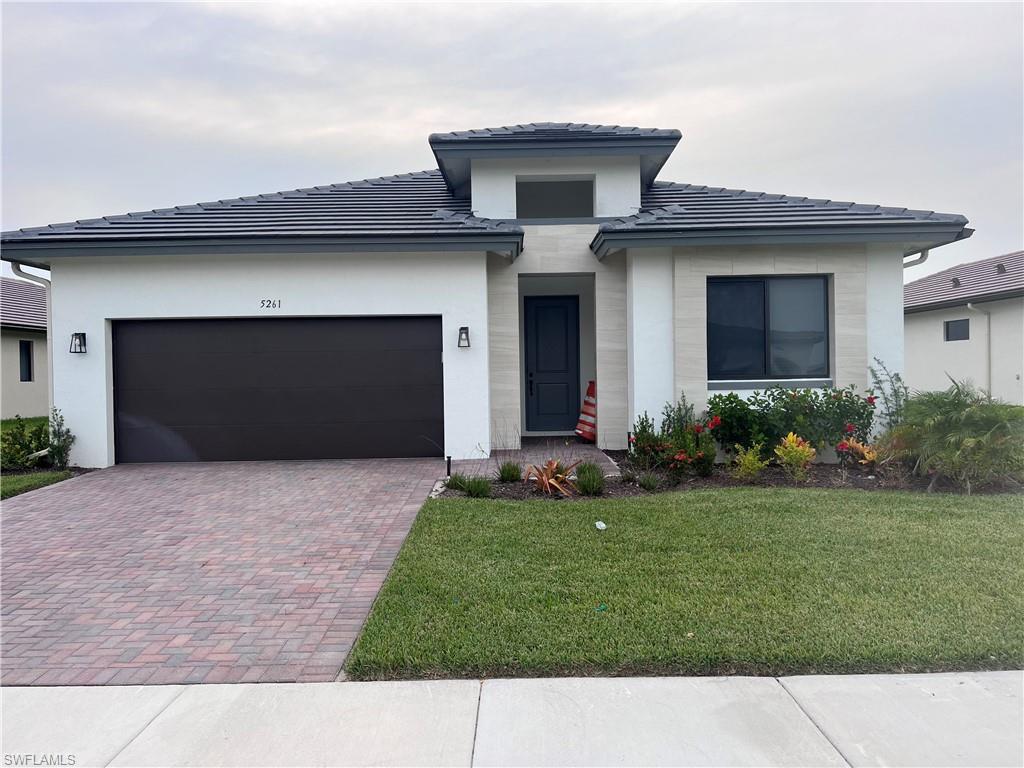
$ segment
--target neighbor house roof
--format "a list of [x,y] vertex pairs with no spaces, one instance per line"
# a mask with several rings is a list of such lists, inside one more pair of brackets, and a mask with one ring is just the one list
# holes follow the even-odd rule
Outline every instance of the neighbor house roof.
[[926,276],[906,284],[904,288],[904,310],[908,313],[961,305],[971,302],[990,301],[1024,295],[1024,250],[977,261],[964,263]]
[[644,245],[666,245],[791,242],[802,237],[809,239],[846,238],[911,241],[937,239],[932,247],[969,236],[973,231],[966,228],[968,220],[961,215],[909,209],[669,182],[656,182],[642,194],[641,211],[634,215],[617,218],[601,224],[590,247],[601,257],[613,250]]
[[430,243],[438,249],[451,249],[472,241],[475,248],[504,248],[517,254],[522,242],[522,229],[512,223],[472,216],[469,200],[454,199],[437,169],[380,178],[77,221],[2,233],[5,250],[25,244],[86,246],[91,243],[141,242],[210,243],[222,244],[240,240],[274,242],[291,239],[329,243],[348,242],[361,249],[384,250],[402,243]]
[[4,277],[0,277],[0,326],[14,328],[47,330],[47,321],[46,291],[42,286],[25,280]]
[[457,197],[466,198],[470,196],[470,162],[472,158],[490,157],[627,155],[640,158],[641,182],[646,186],[652,183],[681,138],[681,133],[674,129],[644,128],[629,126],[569,123],[538,122],[507,126],[430,134],[429,142],[444,178]]

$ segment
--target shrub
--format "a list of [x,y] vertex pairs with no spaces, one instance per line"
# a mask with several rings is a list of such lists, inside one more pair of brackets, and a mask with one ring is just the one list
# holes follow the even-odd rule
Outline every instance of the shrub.
[[663,407],[661,429],[661,437],[671,439],[684,433],[697,423],[692,405],[688,404],[685,395],[681,394],[679,400],[674,404],[669,402]]
[[909,397],[909,390],[899,373],[890,372],[882,360],[876,357],[873,361],[877,367],[873,366],[869,367],[872,384],[868,399],[873,406],[876,400],[881,400],[880,418],[885,428],[895,427],[903,421],[907,401]]
[[872,432],[875,396],[860,397],[852,387],[843,389],[814,389],[792,390],[776,387],[767,390],[755,392],[745,401],[734,393],[713,396],[709,401],[709,413],[720,417],[722,424],[715,436],[724,450],[732,450],[738,444],[745,448],[759,442],[766,446],[774,446],[791,431],[803,435],[808,442],[819,447],[834,445],[850,436],[865,441]]
[[49,441],[49,434],[48,425],[44,422],[32,426],[24,419],[19,416],[15,416],[11,424],[4,429],[0,446],[0,467],[7,470],[16,469],[26,469],[37,464],[39,459],[29,459],[30,455],[48,447]]
[[631,461],[635,466],[644,470],[653,469],[662,463],[662,456],[665,446],[661,436],[655,429],[653,421],[646,412],[638,417],[633,427],[633,433],[630,437],[628,454]]
[[498,482],[517,482],[522,479],[522,468],[519,463],[512,461],[505,461],[499,467],[496,474]]
[[735,445],[735,461],[731,474],[735,479],[748,482],[757,479],[768,464],[768,460],[762,458],[763,444],[755,443],[748,447],[744,447],[739,444]]
[[659,479],[656,474],[649,472],[644,472],[639,475],[638,479],[638,483],[640,487],[649,492],[657,490],[659,483]]
[[605,480],[604,471],[596,464],[587,462],[579,464],[576,470],[575,484],[580,494],[588,496],[599,496],[605,491]]
[[995,399],[968,384],[954,381],[949,389],[942,392],[918,392],[906,401],[903,423],[889,431],[883,440],[888,450],[909,460],[915,473],[933,477],[928,489],[932,491],[939,478],[947,478],[969,494],[974,486],[997,481],[1013,480],[1020,482],[1024,473],[1024,406],[1011,405]]
[[706,477],[712,474],[716,453],[716,444],[712,432],[720,423],[716,416],[706,424],[694,424],[673,440],[669,468],[677,476],[688,470],[694,471],[698,476]]
[[467,496],[474,498],[487,498],[491,496],[491,483],[489,479],[484,477],[474,476],[465,479],[463,490]]
[[54,468],[62,470],[67,468],[70,458],[70,450],[76,438],[66,426],[62,415],[58,409],[53,408],[49,420],[49,452],[48,456],[50,463]]
[[445,484],[447,488],[458,491],[465,491],[469,478],[461,473],[452,473],[447,480]]
[[807,477],[807,468],[816,455],[814,447],[806,440],[791,432],[780,441],[779,445],[775,447],[774,452],[785,472],[795,481],[804,481]]

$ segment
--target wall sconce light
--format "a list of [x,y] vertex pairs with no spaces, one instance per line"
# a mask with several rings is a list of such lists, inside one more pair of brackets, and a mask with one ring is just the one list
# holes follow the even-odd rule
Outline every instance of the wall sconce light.
[[87,349],[86,344],[86,332],[73,332],[71,338],[69,353],[86,353]]
[[458,344],[458,348],[468,348],[471,346],[469,332],[469,327],[465,326],[459,327]]

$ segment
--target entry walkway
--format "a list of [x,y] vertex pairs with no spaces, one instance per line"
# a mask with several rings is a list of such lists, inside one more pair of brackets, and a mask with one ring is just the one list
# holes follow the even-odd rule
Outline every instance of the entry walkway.
[[817,676],[781,678],[583,678],[404,682],[4,688],[2,692],[4,764],[18,765],[19,754],[50,758],[49,765],[190,766],[241,765],[720,765],[825,766],[913,765],[922,766],[1019,766],[1023,759],[1022,672],[915,675]]

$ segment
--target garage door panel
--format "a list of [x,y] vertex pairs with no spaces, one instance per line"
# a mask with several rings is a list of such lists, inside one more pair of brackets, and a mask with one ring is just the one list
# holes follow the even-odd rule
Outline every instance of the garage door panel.
[[367,420],[367,414],[386,414],[390,420],[406,421],[421,420],[443,396],[440,386],[411,384],[389,386],[340,388],[312,387],[301,389],[269,388],[255,388],[240,398],[237,390],[224,388],[198,389],[184,389],[171,393],[149,389],[120,389],[118,401],[119,411],[123,419],[137,419],[173,426],[204,424],[209,425],[315,423],[322,421],[339,422],[357,422]]
[[122,362],[133,369],[132,387],[162,389],[170,381],[177,382],[179,386],[200,385],[204,388],[237,388],[242,380],[254,387],[303,387],[323,381],[343,381],[352,386],[398,385],[409,381],[411,370],[421,380],[440,386],[443,376],[439,352],[426,350],[379,350],[374,353],[339,351],[305,352],[195,353],[176,356],[152,352],[122,356]]
[[443,374],[441,362],[441,323],[438,317],[384,317],[380,318],[299,318],[139,321],[113,322],[117,460],[123,462],[443,456]]

